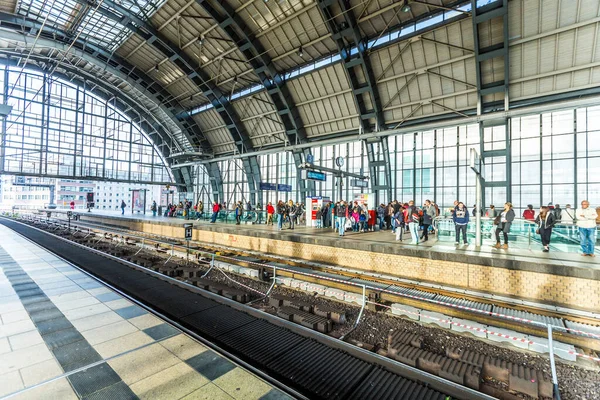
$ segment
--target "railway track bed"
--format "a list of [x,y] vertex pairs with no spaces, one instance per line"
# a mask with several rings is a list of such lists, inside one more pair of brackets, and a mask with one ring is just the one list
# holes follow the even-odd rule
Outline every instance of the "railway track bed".
[[[322,295],[309,294],[305,290],[293,289],[284,285],[278,285],[271,289],[272,298],[278,296],[290,298],[298,303],[320,305],[326,308],[344,311],[344,321],[331,321],[331,327],[324,332],[336,337],[347,335],[346,340],[367,349],[387,355],[390,350],[388,343],[390,332],[411,332],[422,337],[420,349],[429,357],[448,357],[448,351],[459,352],[472,352],[501,362],[510,360],[511,364],[506,371],[514,366],[521,369],[521,376],[518,372],[512,379],[513,385],[507,380],[503,381],[503,374],[495,375],[489,374],[490,367],[484,372],[483,365],[479,366],[480,390],[491,395],[502,398],[546,398],[550,365],[547,357],[533,352],[521,351],[469,337],[392,315],[388,312],[365,310],[360,323],[354,331],[352,328],[360,312],[360,306],[350,303],[329,298]],[[111,239],[95,239],[96,248],[116,254],[140,265],[151,268],[155,265],[159,266],[155,270],[173,278],[190,281],[190,269],[197,269],[203,276],[210,266],[201,261],[192,268],[180,259],[172,258],[164,265],[167,254],[154,252],[145,249],[132,256],[133,249],[126,246],[115,250]],[[596,398],[600,392],[600,375],[595,364],[590,363],[582,368],[571,363],[558,362],[557,369],[562,398],[585,399]],[[283,312],[268,299],[264,299],[257,293],[266,293],[270,287],[269,283],[245,276],[239,273],[239,269],[225,272],[219,268],[208,273],[205,277],[219,285],[234,287],[240,291],[240,283],[247,294],[246,301],[254,300],[253,306],[274,315],[281,314],[294,321],[289,303]],[[540,383],[537,390],[513,383],[528,376],[524,371],[533,371]],[[415,361],[414,366],[431,365],[423,361]],[[242,259],[241,264],[254,262],[252,258]],[[81,242],[83,236],[79,235],[75,240]],[[307,315],[311,312],[304,310],[299,310]],[[466,379],[464,374],[457,380]],[[73,236],[68,233],[64,236]]]

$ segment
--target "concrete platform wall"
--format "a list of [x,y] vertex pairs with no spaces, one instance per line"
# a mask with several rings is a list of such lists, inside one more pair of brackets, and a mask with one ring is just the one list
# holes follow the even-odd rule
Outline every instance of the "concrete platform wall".
[[[425,281],[477,291],[485,291],[501,295],[507,295],[592,311],[600,311],[600,280],[492,266],[477,265],[473,263],[450,261],[394,254],[386,254],[383,248],[381,252],[350,249],[344,247],[340,241],[328,241],[334,245],[325,245],[274,239],[276,232],[263,238],[252,231],[252,236],[241,234],[246,230],[232,226],[220,226],[196,225],[194,231],[194,240],[226,246],[332,264],[360,270],[365,270],[398,276],[404,278]],[[165,223],[138,221],[99,217],[89,218],[98,222],[176,238],[183,238],[183,228]]]

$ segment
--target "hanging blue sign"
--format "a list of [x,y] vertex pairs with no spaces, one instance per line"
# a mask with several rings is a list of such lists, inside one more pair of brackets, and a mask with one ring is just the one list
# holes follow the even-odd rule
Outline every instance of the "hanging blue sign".
[[292,190],[292,186],[290,185],[282,184],[278,184],[277,186],[277,190],[281,192],[291,192]]
[[312,154],[308,154],[306,157],[307,163],[313,164],[314,162],[314,155]]
[[277,185],[273,183],[261,182],[259,183],[260,190],[277,190]]

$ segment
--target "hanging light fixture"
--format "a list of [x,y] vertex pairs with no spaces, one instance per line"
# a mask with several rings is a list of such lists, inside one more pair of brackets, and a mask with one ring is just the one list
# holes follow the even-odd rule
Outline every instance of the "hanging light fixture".
[[407,13],[411,11],[411,7],[408,3],[408,0],[404,0],[404,4],[401,9],[402,12]]
[[301,45],[298,49],[298,56],[302,58],[303,56],[303,49]]
[[156,70],[154,71],[159,71],[159,66],[157,63],[154,68]]

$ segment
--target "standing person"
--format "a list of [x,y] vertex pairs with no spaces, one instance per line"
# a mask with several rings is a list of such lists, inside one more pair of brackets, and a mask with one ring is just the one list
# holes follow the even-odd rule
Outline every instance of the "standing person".
[[410,234],[411,232],[412,242],[410,243],[418,245],[419,241],[419,237],[418,230],[421,220],[421,215],[422,211],[414,205],[414,201],[412,200],[408,203],[406,223],[408,224]]
[[394,223],[393,220],[394,211],[393,207],[392,202],[391,202],[387,204],[385,215],[386,229],[394,231],[393,230]]
[[533,205],[529,204],[527,207],[527,208],[523,213],[523,219],[527,221],[536,221],[535,212],[533,208]]
[[348,213],[348,209],[346,204],[344,201],[340,201],[339,205],[337,207],[336,213],[338,228],[339,226],[339,236],[344,236],[345,226],[346,220]]
[[157,214],[157,205],[156,201],[153,200],[151,207],[151,211],[152,211],[154,218]]
[[543,252],[549,252],[549,245],[553,227],[556,221],[555,217],[555,213],[549,211],[548,207],[542,206],[540,212],[535,221],[538,227],[536,233],[540,234],[542,244],[544,248]]
[[276,207],[276,211],[278,216],[278,230],[282,230],[282,226],[285,212],[285,205],[282,200],[279,200]]
[[490,205],[488,210],[486,213],[486,217],[494,219],[495,218],[498,216],[494,205]]
[[579,229],[581,248],[584,256],[595,257],[594,252],[594,248],[596,241],[597,230],[596,223],[596,219],[598,215],[595,209],[589,207],[589,203],[586,199],[581,202],[581,208],[577,209],[576,213],[577,225]]
[[[504,249],[508,249],[508,234],[510,231],[510,227],[515,217],[515,214],[511,202],[505,203],[503,211],[495,217],[494,224],[497,225],[495,234],[497,242],[494,247],[498,249],[502,247]],[[501,245],[500,238],[500,232],[503,232],[504,245]]]
[[377,218],[379,222],[379,230],[383,230],[383,229],[385,225],[385,205],[382,203],[378,206],[377,211]]
[[210,223],[215,223],[218,216],[219,210],[220,212],[220,207],[217,201],[214,201],[213,204],[212,211],[212,215]]
[[[125,207],[126,209],[126,204],[124,200],[122,200],[121,204],[120,208],[121,206],[122,211],[122,215],[124,215]],[[73,205],[74,207],[74,202]]]
[[560,222],[561,220],[562,209],[561,208],[559,204],[555,204],[553,212],[556,223]]
[[360,216],[359,207],[357,206],[353,208],[351,215],[352,228],[353,232],[359,232],[360,228]]
[[70,204],[70,209],[73,210],[74,210],[75,206],[75,202],[73,201],[71,201]]
[[403,210],[399,210],[399,211],[391,216],[392,222],[394,225],[398,227],[395,234],[396,238],[395,240],[397,241],[401,241],[403,240],[402,235],[403,231],[401,227],[404,222],[405,216]]
[[322,228],[322,219],[323,213],[322,208],[319,208],[316,213],[316,228]]
[[204,210],[204,205],[202,201],[199,201],[197,205],[198,219],[199,221],[202,218]]
[[268,202],[266,209],[267,213],[267,219],[266,224],[269,225],[273,225],[273,215],[274,217],[275,210],[271,202]]
[[456,240],[455,244],[458,245],[460,242],[461,231],[463,238],[464,244],[468,244],[467,237],[467,228],[469,221],[469,213],[467,209],[462,202],[459,202],[457,206],[454,210],[452,216],[455,226],[456,236]]
[[424,204],[423,211],[423,233],[421,237],[424,242],[428,241],[429,228],[433,223],[433,221],[436,215],[436,209],[432,204],[430,200],[426,200]]
[[236,225],[240,225],[241,221],[241,217],[243,212],[243,209],[241,201],[240,201],[236,204],[235,208],[235,211]]
[[292,200],[289,200],[288,203],[287,207],[287,211],[290,221],[290,229],[294,231],[294,225],[296,222],[296,216],[298,211],[298,207],[294,204]]

